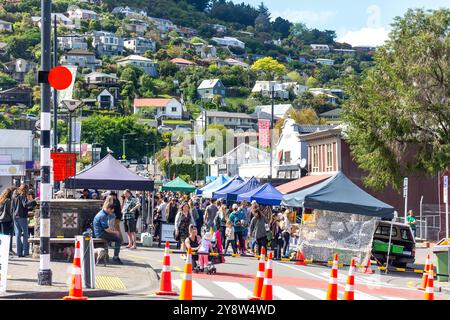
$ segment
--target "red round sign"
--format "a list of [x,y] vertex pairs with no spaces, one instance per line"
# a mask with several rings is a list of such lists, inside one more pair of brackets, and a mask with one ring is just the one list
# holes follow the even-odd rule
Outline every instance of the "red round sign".
[[72,79],[72,74],[69,69],[63,66],[58,66],[50,70],[48,78],[50,86],[57,90],[62,90],[66,89],[71,85]]

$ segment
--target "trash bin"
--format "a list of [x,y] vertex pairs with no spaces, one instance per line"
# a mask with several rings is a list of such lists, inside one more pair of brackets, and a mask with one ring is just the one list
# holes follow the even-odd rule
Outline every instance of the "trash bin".
[[437,281],[442,282],[449,282],[449,276],[450,272],[449,267],[450,247],[447,240],[443,239],[434,246],[432,250],[435,256],[436,271],[438,275],[437,277]]

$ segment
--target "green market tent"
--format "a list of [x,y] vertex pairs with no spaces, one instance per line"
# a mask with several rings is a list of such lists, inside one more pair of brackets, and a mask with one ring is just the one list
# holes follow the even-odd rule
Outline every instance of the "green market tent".
[[167,183],[162,186],[162,191],[174,191],[190,193],[190,192],[194,192],[196,189],[195,187],[187,183],[179,177],[177,177],[177,178]]

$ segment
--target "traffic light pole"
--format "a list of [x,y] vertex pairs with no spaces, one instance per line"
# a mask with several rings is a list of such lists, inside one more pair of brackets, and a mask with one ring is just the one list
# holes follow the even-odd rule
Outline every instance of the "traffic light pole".
[[[51,115],[50,111],[51,97],[48,80],[41,83],[41,110],[40,117],[41,121],[40,140],[40,161],[41,169],[40,174],[41,178],[40,187],[40,214],[39,218],[40,240],[40,265],[38,275],[38,285],[52,285],[52,272],[50,268],[50,207],[49,202],[52,196],[52,187],[50,183],[50,167],[51,163],[50,156],[50,143]],[[46,72],[50,72],[51,62],[51,9],[52,5],[51,0],[41,0],[41,20],[42,24],[41,37],[41,71]]]
[[[53,88],[53,152],[57,152],[58,148],[57,131],[57,90]],[[54,18],[53,47],[53,67],[56,67],[58,63],[58,54],[57,49],[58,51],[57,38],[57,19],[55,14]],[[60,185],[59,181],[54,181],[54,188],[56,192],[60,189]]]

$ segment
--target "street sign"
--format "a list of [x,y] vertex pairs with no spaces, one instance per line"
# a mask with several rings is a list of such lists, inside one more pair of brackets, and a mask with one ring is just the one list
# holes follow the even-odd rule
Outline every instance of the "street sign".
[[403,197],[407,197],[408,193],[408,178],[406,177],[404,178],[403,189]]
[[443,179],[444,177],[444,186],[443,193],[444,203],[448,203],[448,176],[444,176]]
[[6,293],[7,281],[8,262],[9,260],[9,252],[10,236],[6,235],[0,235],[0,293]]
[[126,159],[126,157],[123,153],[122,158],[122,159]]

